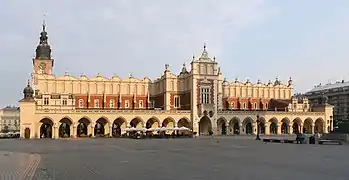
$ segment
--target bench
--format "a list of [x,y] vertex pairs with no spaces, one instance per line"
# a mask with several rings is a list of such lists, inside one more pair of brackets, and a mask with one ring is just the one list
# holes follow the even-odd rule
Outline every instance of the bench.
[[270,138],[266,138],[261,140],[264,142],[268,142],[281,143],[293,143],[297,140],[286,139],[282,139]]
[[321,145],[325,143],[330,143],[331,144],[332,143],[342,145],[342,141],[340,140],[334,140],[324,139],[320,139],[319,141],[318,139],[318,144],[322,144]]

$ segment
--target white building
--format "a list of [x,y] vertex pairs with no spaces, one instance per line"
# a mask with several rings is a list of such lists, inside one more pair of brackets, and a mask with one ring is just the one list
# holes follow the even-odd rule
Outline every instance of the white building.
[[19,107],[8,106],[0,110],[0,130],[1,132],[12,131],[14,132],[19,131],[20,119],[20,114]]

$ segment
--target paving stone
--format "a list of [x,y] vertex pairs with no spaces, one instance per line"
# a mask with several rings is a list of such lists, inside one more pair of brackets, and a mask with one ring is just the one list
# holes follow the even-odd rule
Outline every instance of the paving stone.
[[21,180],[32,179],[33,176],[40,161],[40,156],[36,154],[21,153],[17,153],[2,151],[0,151],[0,179],[3,180]]
[[0,150],[18,152],[30,152],[40,154],[41,160],[33,179],[44,180],[77,180],[81,179],[86,180],[104,179],[109,180],[132,180],[143,179],[164,180],[177,179],[204,180],[221,179],[258,180],[262,179],[277,180],[311,179],[322,180],[329,179],[333,180],[346,179],[349,175],[347,168],[349,164],[348,145],[334,145],[330,146],[322,145],[292,144],[265,143],[245,137],[209,137],[190,139],[159,139],[143,140],[103,138],[96,139],[70,140],[17,140],[1,142]]

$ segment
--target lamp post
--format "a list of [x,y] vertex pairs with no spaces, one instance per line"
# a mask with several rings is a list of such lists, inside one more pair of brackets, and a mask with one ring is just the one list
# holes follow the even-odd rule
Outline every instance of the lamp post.
[[257,133],[255,141],[256,140],[261,140],[260,137],[260,129],[259,124],[260,126],[259,114],[257,114],[257,121],[256,119],[257,125]]

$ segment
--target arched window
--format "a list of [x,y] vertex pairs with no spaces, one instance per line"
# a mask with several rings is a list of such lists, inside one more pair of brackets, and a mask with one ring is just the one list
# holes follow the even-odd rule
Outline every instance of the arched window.
[[84,102],[83,99],[79,99],[79,103],[78,107],[81,108],[85,107],[84,106]]
[[94,101],[94,108],[99,108],[99,101],[100,100],[96,99]]
[[257,103],[254,103],[254,109],[257,109]]
[[115,107],[115,103],[114,99],[111,99],[110,102],[110,108],[114,108]]

